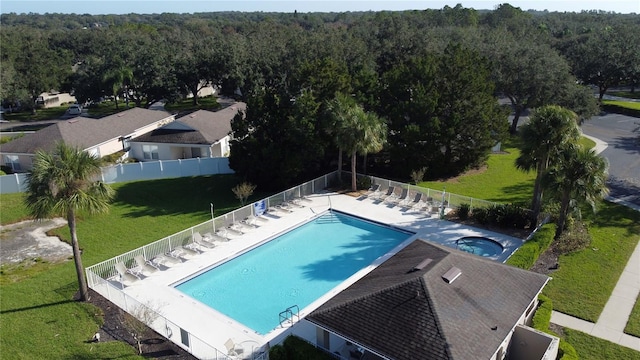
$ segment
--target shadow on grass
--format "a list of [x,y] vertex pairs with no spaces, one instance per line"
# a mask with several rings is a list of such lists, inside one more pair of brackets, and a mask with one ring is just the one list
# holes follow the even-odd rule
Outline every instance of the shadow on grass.
[[[240,180],[234,175],[212,175],[206,176],[188,177],[124,183],[113,186],[117,193],[113,204],[122,208],[124,217],[163,216],[181,214],[210,214],[210,203],[214,204],[216,217],[239,207],[240,203],[231,190]],[[260,197],[261,193],[254,193],[249,202]]]
[[613,227],[623,229],[625,229],[627,235],[636,235],[640,234],[640,212],[634,210],[624,206],[608,202],[601,202],[598,207],[597,211],[594,215],[589,209],[582,212],[598,226],[605,227]]
[[43,304],[25,307],[12,309],[4,310],[0,311],[0,314],[6,314],[32,310],[37,309],[66,304],[69,303],[76,302],[73,300],[64,300],[62,301],[54,302],[46,304]]
[[534,186],[534,179],[527,181],[518,183],[518,184],[502,187],[503,195],[498,198],[490,198],[485,200],[503,203],[523,204],[527,204],[531,199],[532,190]]

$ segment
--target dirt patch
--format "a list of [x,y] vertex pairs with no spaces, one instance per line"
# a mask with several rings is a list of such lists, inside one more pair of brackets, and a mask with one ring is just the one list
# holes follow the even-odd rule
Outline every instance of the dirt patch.
[[543,274],[548,275],[552,273],[557,270],[559,266],[558,259],[558,253],[555,247],[555,243],[552,243],[547,249],[547,250],[540,255],[535,263],[530,270],[534,272]]
[[66,225],[66,220],[58,218],[43,220],[30,220],[3,226],[0,226],[0,264],[16,264],[28,260],[40,259],[49,262],[58,262],[67,260],[72,257],[72,249],[70,245],[62,241],[58,237],[46,235],[48,231]]

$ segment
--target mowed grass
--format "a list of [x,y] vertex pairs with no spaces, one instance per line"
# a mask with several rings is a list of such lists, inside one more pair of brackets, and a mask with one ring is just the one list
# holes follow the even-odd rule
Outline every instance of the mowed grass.
[[640,338],[640,297],[638,297],[635,304],[626,326],[624,332]]
[[[98,329],[102,321],[101,310],[89,304],[76,302],[71,300],[78,288],[73,261],[68,261],[61,264],[50,264],[39,262],[27,269],[19,266],[3,268],[0,274],[0,313],[2,324],[0,328],[0,345],[3,359],[140,359],[132,348],[123,343],[115,342],[94,344],[85,343]],[[210,219],[210,202],[216,204],[216,216],[240,206],[231,189],[238,181],[233,175],[213,176],[126,183],[115,185],[117,195],[108,214],[89,217],[79,216],[78,233],[80,245],[83,249],[83,264],[88,266],[156,240]],[[8,211],[7,207],[24,207],[20,201],[22,194],[0,196],[0,205],[3,225],[26,214],[26,209]],[[67,226],[53,231],[68,241],[69,235]],[[251,199],[263,198],[265,194],[256,193]]]
[[526,173],[515,168],[515,160],[521,152],[515,147],[506,147],[503,153],[491,154],[488,160],[486,168],[478,171],[471,171],[465,175],[452,179],[437,181],[429,181],[421,182],[420,186],[438,190],[445,188],[447,192],[495,202],[508,203],[530,203],[535,179],[535,172]]
[[221,107],[217,100],[217,97],[212,95],[202,97],[198,97],[198,105],[194,106],[193,102],[193,98],[183,99],[173,103],[169,103],[164,106],[167,111],[182,111],[204,109],[204,110],[215,111]]
[[589,223],[589,232],[592,238],[592,243],[585,249],[571,254],[560,256],[559,260],[560,268],[552,274],[553,279],[548,283],[543,292],[553,300],[555,310],[592,322],[596,322],[631,255],[640,238],[640,212],[610,202],[601,202],[598,212],[592,215],[584,210],[583,214]]
[[601,102],[605,105],[611,105],[634,110],[640,110],[640,102],[623,101],[611,100],[604,100]]
[[0,225],[5,225],[13,223],[24,220],[30,219],[27,209],[23,205],[24,193],[14,193],[12,194],[0,194]]
[[611,359],[640,360],[640,352],[634,350],[629,348],[618,345],[603,339],[597,338],[576,330],[565,328],[564,330],[565,334],[564,339],[572,345],[573,345],[577,352],[580,360],[598,360]]

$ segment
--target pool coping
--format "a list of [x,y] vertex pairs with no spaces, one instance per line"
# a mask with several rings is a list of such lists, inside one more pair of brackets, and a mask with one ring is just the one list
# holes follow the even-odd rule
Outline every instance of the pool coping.
[[287,332],[290,328],[278,328],[264,335],[258,333],[175,289],[173,285],[189,277],[226,261],[262,244],[280,234],[311,220],[329,209],[334,209],[362,219],[382,224],[414,234],[366,267],[357,272],[339,285],[300,311],[301,319],[338,293],[351,285],[413,241],[417,239],[432,241],[455,248],[455,240],[465,236],[484,236],[500,243],[505,249],[501,255],[491,259],[503,262],[525,241],[502,234],[439,219],[437,215],[428,214],[422,211],[401,209],[397,206],[343,194],[327,193],[310,196],[309,201],[304,208],[295,209],[291,212],[269,220],[261,226],[203,253],[195,256],[185,262],[162,271],[157,271],[125,288],[124,292],[144,304],[159,312],[162,316],[186,330],[194,336],[217,349],[225,349],[224,342],[231,337],[237,342],[250,342],[260,346],[272,342],[277,338]]

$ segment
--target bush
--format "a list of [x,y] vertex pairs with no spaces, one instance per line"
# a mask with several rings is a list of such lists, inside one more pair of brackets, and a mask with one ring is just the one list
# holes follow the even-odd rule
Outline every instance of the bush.
[[556,249],[562,254],[566,254],[586,248],[591,242],[591,237],[585,224],[579,221],[575,221],[572,225],[561,234],[556,243]]
[[[558,335],[549,330],[550,321],[553,308],[552,302],[550,298],[544,295],[540,294],[538,298],[539,300],[539,305],[532,320],[532,327],[540,331],[556,336]],[[563,339],[561,337],[559,344],[559,349],[557,359],[562,360],[577,360],[579,359],[576,351],[574,347]]]
[[470,211],[470,205],[466,203],[461,203],[463,204],[460,204],[457,210],[457,214],[460,220],[464,220],[463,221],[468,219]]
[[271,347],[269,351],[269,359],[272,360],[287,360],[287,356],[285,348],[281,345],[276,345],[272,347]]
[[550,298],[544,295],[540,294],[538,297],[539,302],[538,307],[532,319],[532,328],[545,332],[549,332],[550,321],[553,309],[552,302]]
[[559,346],[559,350],[558,354],[557,359],[562,360],[578,360],[579,358],[577,353],[574,347],[566,341],[564,339],[560,339]]
[[288,336],[281,345],[274,345],[269,351],[269,359],[274,360],[329,360],[333,358],[330,355],[317,348],[303,340],[295,336]]
[[488,212],[486,208],[474,208],[472,215],[473,219],[479,223],[484,225],[488,223]]
[[487,223],[506,228],[512,228],[525,229],[530,223],[530,219],[528,210],[516,205],[510,204],[498,204],[492,205],[487,209]]
[[545,251],[546,251],[553,241],[555,233],[555,224],[549,224],[544,225],[535,233],[531,239],[527,241],[519,248],[512,255],[506,262],[507,264],[527,270],[531,268],[536,262],[539,256]]
[[372,179],[368,176],[364,176],[362,177],[358,177],[357,180],[357,187],[359,190],[368,189],[370,188],[372,183]]

